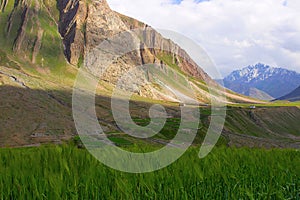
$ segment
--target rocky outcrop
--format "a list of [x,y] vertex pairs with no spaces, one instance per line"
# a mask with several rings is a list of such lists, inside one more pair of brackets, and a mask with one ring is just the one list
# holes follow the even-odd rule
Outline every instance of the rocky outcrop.
[[70,63],[74,65],[78,64],[80,57],[84,54],[85,38],[85,32],[86,20],[88,13],[86,2],[77,0],[73,1],[67,0],[58,1],[58,8],[60,13],[60,17],[58,29],[63,39],[64,49],[64,53],[67,59]]
[[[41,64],[41,60],[47,60],[48,55],[43,55],[39,56],[41,49],[45,49],[42,53],[54,54],[52,60],[61,53],[59,48],[51,46],[49,39],[55,41],[52,45],[56,44],[58,38],[53,33],[53,27],[56,26],[61,37],[64,49],[64,56],[70,64],[80,66],[84,59],[84,55],[103,41],[121,32],[132,30],[140,40],[140,49],[127,55],[117,63],[114,71],[117,76],[125,70],[119,69],[123,64],[131,65],[135,65],[155,63],[160,65],[165,64],[171,64],[178,67],[185,74],[204,80],[211,80],[207,74],[192,60],[186,52],[173,42],[165,38],[151,27],[134,19],[112,11],[105,0],[95,0],[91,1],[85,0],[61,0],[54,4],[52,1],[34,0],[14,0],[14,6],[7,17],[6,26],[6,36],[9,41],[13,41],[12,48],[15,53],[22,55],[27,60],[34,64]],[[0,9],[4,11],[7,6],[8,0],[0,0]],[[164,57],[172,57],[172,63],[167,63]],[[47,44],[42,44],[46,39],[47,36]],[[54,5],[58,11],[53,11]],[[150,47],[160,47],[155,49]],[[138,31],[133,30],[138,29]]]
[[[65,50],[65,54],[69,62],[74,65],[78,65],[84,53],[100,44],[104,39],[109,38],[118,33],[129,30],[140,29],[134,33],[136,33],[140,39],[141,50],[139,52],[135,52],[129,55],[131,63],[136,65],[153,63],[164,64],[164,59],[159,55],[166,54],[172,57],[173,64],[178,66],[180,70],[190,76],[198,78],[202,80],[211,81],[208,75],[191,59],[187,53],[176,44],[170,40],[166,39],[151,27],[143,23],[115,12],[110,9],[105,0],[96,0],[88,3],[81,0],[68,1],[70,0],[63,0],[58,3],[58,7],[60,12],[59,30],[64,42]],[[149,48],[147,47],[160,47],[159,49]],[[120,69],[116,69],[115,71],[124,72]],[[120,67],[120,62],[119,64],[115,67]]]
[[13,49],[15,52],[19,52],[20,51],[22,46],[23,46],[23,42],[26,34],[26,30],[28,22],[28,20],[30,13],[30,9],[26,6],[25,5],[21,18],[22,20],[20,28],[19,28],[17,36],[15,40]]
[[[112,11],[105,0],[62,0],[58,1],[50,0],[46,1],[42,0],[15,0],[14,6],[6,6],[13,10],[5,12],[7,16],[6,21],[6,41],[13,50],[16,55],[28,62],[33,66],[44,67],[48,68],[65,65],[67,61],[74,66],[80,67],[85,59],[85,56],[93,49],[103,42],[122,32],[129,32],[132,41],[125,45],[135,45],[134,50],[125,54],[113,62],[102,78],[106,82],[115,85],[122,75],[134,67],[145,64],[155,64],[161,68],[163,73],[167,73],[166,68],[168,66],[186,78],[193,77],[201,81],[210,82],[214,82],[190,57],[185,50],[169,39],[164,38],[163,36],[151,27],[137,20]],[[145,88],[137,91],[138,94],[149,97],[160,96],[168,91],[157,91],[155,95],[152,92],[159,89],[153,87]],[[141,81],[146,83],[149,78],[148,74],[144,74]],[[97,71],[102,70],[100,66],[96,66],[90,70]],[[3,8],[8,3],[1,0],[0,4]],[[102,64],[109,59],[109,57],[103,58]],[[0,23],[5,19],[1,18]]]
[[4,12],[5,9],[7,5],[8,1],[9,0],[0,0],[0,12]]
[[38,54],[42,44],[42,39],[44,31],[40,26],[38,29],[38,31],[36,41],[35,41],[32,54],[32,63],[36,64],[34,63],[36,63],[36,58]]
[[[164,37],[152,28],[146,25],[144,29],[143,36],[143,43],[147,46],[156,47],[160,47],[160,49],[150,49],[150,51],[155,57],[159,59],[159,55],[162,54],[166,54],[172,57],[172,64],[177,65],[180,69],[180,70],[184,72],[188,75],[195,77],[199,79],[209,81],[210,79],[208,75],[194,62],[186,52],[186,51],[181,48],[176,44],[173,41],[165,39]],[[163,58],[160,61],[164,62]]]

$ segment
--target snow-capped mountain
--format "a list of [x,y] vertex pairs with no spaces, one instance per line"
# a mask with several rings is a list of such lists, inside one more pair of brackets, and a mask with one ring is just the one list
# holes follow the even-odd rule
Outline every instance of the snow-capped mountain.
[[[282,68],[276,68],[265,65],[260,63],[255,65],[244,68],[243,69],[234,71],[228,76],[224,80],[224,86],[238,93],[266,100],[270,100],[271,97],[278,98],[283,96],[289,93],[295,89],[300,85],[300,74],[294,71],[289,70]],[[261,95],[255,97],[255,93],[251,92],[254,89],[261,92],[268,94],[262,97]]]

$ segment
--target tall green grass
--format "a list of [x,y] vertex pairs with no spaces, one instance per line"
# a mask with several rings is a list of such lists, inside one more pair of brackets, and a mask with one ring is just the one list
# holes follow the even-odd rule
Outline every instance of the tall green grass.
[[162,170],[145,174],[131,174],[119,172],[109,168],[98,162],[85,150],[81,150],[71,146],[51,146],[47,147],[19,149],[0,149],[0,199],[300,199],[300,152],[293,150],[263,150],[245,149],[217,148],[205,159],[200,160],[197,155],[199,149],[191,149],[181,158],[170,166]]

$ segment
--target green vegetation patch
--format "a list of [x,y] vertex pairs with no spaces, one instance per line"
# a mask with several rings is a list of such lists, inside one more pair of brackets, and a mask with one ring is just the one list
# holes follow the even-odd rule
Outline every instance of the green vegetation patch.
[[199,159],[198,154],[199,148],[192,148],[173,164],[159,171],[143,174],[130,174],[117,171],[105,166],[99,162],[85,150],[79,149],[72,146],[46,146],[37,148],[7,149],[0,149],[0,199],[299,199],[300,191],[300,152],[293,150],[271,150],[216,148],[210,155],[203,159]]

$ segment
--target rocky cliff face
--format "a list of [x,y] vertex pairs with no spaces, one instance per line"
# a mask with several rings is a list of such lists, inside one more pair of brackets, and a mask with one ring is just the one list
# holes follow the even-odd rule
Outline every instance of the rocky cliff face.
[[58,7],[60,15],[58,29],[63,39],[64,48],[64,52],[67,59],[71,64],[77,64],[80,57],[84,52],[85,39],[85,35],[84,31],[87,15],[88,13],[87,6],[84,2],[77,0],[75,1],[63,0],[58,2]]
[[[157,64],[165,71],[164,67],[168,66],[176,71],[187,79],[193,76],[192,84],[198,92],[199,100],[207,102],[210,98],[206,86],[202,85],[202,81],[214,83],[218,91],[218,86],[189,56],[185,51],[172,41],[165,38],[151,27],[143,23],[113,11],[109,7],[105,0],[61,0],[57,1],[51,0],[0,0],[0,28],[1,26],[0,39],[1,52],[4,59],[2,59],[0,54],[0,63],[7,58],[14,56],[14,60],[29,68],[39,71],[53,72],[57,74],[66,73],[65,66],[70,64],[76,67],[80,67],[84,61],[85,55],[105,40],[121,32],[130,30],[137,40],[136,43],[140,48],[126,54],[112,64],[103,79],[110,84],[115,84],[118,79],[129,70],[136,66],[144,64]],[[140,95],[148,97],[155,97],[159,99],[166,94],[169,96],[170,91],[160,91],[154,95],[152,87],[139,92]],[[178,78],[169,78],[176,82]],[[143,81],[149,77],[144,76]]]
[[[143,23],[115,12],[111,10],[105,0],[95,0],[91,1],[85,0],[62,0],[58,1],[50,0],[0,0],[0,9],[2,10],[0,22],[5,27],[4,34],[7,41],[0,42],[10,47],[16,54],[22,55],[27,61],[41,65],[50,66],[58,57],[62,61],[61,55],[64,55],[68,62],[74,65],[80,65],[84,58],[84,54],[94,47],[100,44],[103,40],[121,32],[139,28],[141,30],[138,34],[144,49],[139,52],[130,55],[131,64],[158,63],[166,63],[166,57],[171,58],[171,64],[178,66],[180,70],[188,75],[204,80],[211,80],[207,74],[197,66],[183,49],[170,40],[164,38],[157,32],[149,26]],[[159,46],[162,50],[154,49],[149,49],[150,46]],[[171,56],[170,51],[176,52]]]
[[[60,12],[59,30],[65,46],[65,54],[69,62],[74,65],[77,65],[82,55],[90,49],[100,44],[105,39],[111,37],[117,33],[135,29],[145,30],[138,33],[141,39],[142,46],[146,48],[140,51],[142,52],[136,52],[136,56],[131,56],[131,58],[136,64],[153,63],[160,63],[164,61],[158,57],[165,52],[169,54],[168,52],[175,52],[175,54],[171,55],[173,64],[178,65],[182,71],[189,75],[202,79],[209,79],[208,75],[193,62],[186,52],[173,42],[164,38],[157,32],[149,26],[138,21],[115,12],[110,9],[105,0],[97,0],[89,3],[79,0],[72,1],[66,0],[62,0],[58,5]],[[147,46],[159,46],[163,50],[147,49]]]

